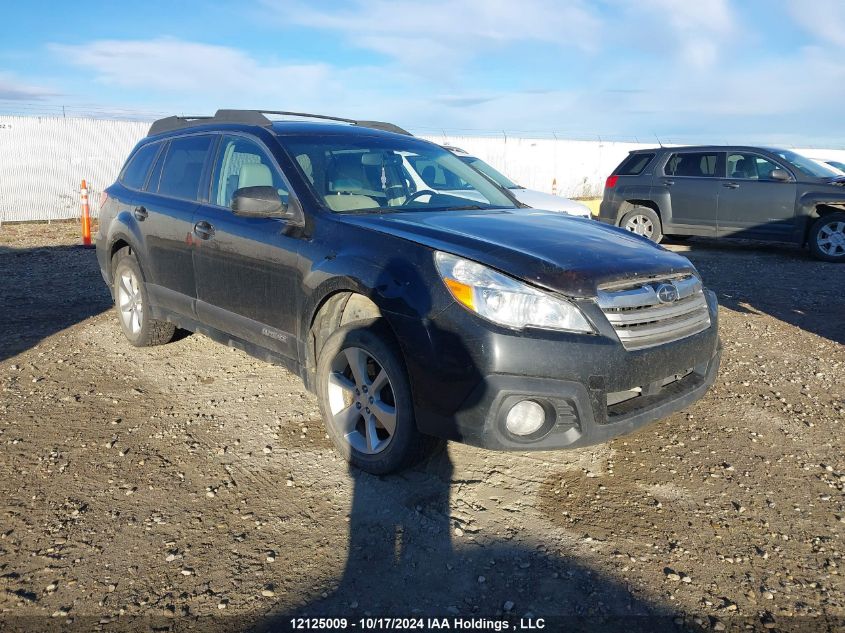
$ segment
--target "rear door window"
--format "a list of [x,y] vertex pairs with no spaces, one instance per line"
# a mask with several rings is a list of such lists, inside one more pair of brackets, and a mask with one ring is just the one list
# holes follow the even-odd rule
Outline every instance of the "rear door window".
[[719,175],[718,170],[719,156],[719,152],[680,152],[671,155],[664,168],[665,175],[675,176],[696,177],[715,177]]
[[212,144],[213,137],[208,135],[177,138],[172,140],[165,156],[158,188],[159,194],[187,200],[197,200],[205,162]]
[[150,143],[138,149],[124,168],[120,178],[121,183],[130,188],[138,190],[142,189],[146,181],[152,165],[161,146],[161,143]]
[[633,176],[641,174],[646,167],[647,167],[656,155],[653,153],[641,153],[637,154],[633,154],[623,161],[617,170],[616,175],[629,176]]

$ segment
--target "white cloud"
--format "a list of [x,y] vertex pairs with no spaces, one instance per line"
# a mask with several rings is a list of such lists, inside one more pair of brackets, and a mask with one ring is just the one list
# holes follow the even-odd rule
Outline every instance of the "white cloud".
[[739,32],[739,26],[729,0],[707,0],[703,1],[685,0],[617,0],[616,5],[622,17],[614,26],[614,40],[665,58],[673,63],[681,63],[696,70],[713,67],[719,62],[726,43]]
[[813,0],[809,2],[805,0],[788,0],[787,6],[793,19],[809,33],[817,39],[834,45],[841,48],[845,48],[845,16],[841,0]]
[[602,24],[595,11],[582,0],[574,0],[564,3],[553,0],[453,0],[356,0],[346,9],[295,0],[262,0],[264,6],[273,11],[279,24],[305,26],[338,33],[348,45],[376,52],[421,75],[447,80],[468,62],[479,56],[503,46],[521,42],[539,42],[586,51],[595,50]]
[[330,68],[323,64],[287,64],[279,62],[261,62],[238,49],[168,38],[150,40],[100,40],[78,45],[51,45],[51,49],[66,62],[93,72],[96,82],[119,87],[142,87],[150,91],[165,92],[176,95],[202,95],[217,99],[242,100],[245,90],[254,98],[277,96],[284,91],[296,93],[307,92],[323,84]]
[[12,73],[0,72],[0,99],[14,101],[41,100],[52,96],[56,96],[57,93],[50,89],[42,86],[32,84],[26,81],[20,79]]

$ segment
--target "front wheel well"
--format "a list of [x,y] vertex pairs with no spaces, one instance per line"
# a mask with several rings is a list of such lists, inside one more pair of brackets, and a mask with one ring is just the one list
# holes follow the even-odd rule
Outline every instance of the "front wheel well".
[[822,217],[834,213],[841,212],[845,211],[845,202],[843,205],[838,207],[830,204],[818,204],[814,209],[813,217]]
[[845,212],[845,203],[841,206],[836,206],[826,203],[820,203],[815,206],[810,214],[805,228],[803,245],[808,245],[810,238],[810,233],[815,222],[819,218],[835,213],[840,213]]
[[313,388],[315,381],[316,364],[320,351],[331,334],[341,327],[357,321],[368,321],[383,317],[380,309],[368,296],[352,291],[338,291],[325,298],[315,312],[308,330],[306,348],[306,384],[309,388]]

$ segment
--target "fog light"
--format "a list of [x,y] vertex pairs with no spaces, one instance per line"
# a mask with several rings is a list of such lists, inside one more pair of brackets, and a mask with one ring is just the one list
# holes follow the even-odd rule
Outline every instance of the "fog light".
[[542,406],[536,402],[529,400],[523,400],[512,407],[508,413],[506,419],[506,426],[508,430],[515,435],[524,436],[530,435],[540,429],[546,421],[546,413]]

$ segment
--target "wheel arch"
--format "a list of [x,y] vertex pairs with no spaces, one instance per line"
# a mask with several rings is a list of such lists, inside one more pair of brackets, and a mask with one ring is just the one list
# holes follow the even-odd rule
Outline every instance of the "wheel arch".
[[122,212],[111,223],[107,241],[108,247],[109,267],[108,272],[110,285],[113,281],[113,262],[115,254],[122,248],[128,247],[136,259],[145,282],[147,277],[143,262],[141,244],[143,244],[143,237],[135,219],[127,212]]
[[393,336],[397,336],[390,321],[374,299],[374,295],[360,284],[347,280],[343,282],[336,282],[331,284],[318,294],[319,300],[315,301],[311,309],[305,311],[306,317],[302,324],[304,347],[304,376],[306,387],[312,391],[316,384],[316,371],[317,359],[322,346],[333,332],[350,323],[375,319],[384,319]]
[[620,212],[618,224],[621,226],[621,221],[624,216],[638,206],[649,208],[657,214],[663,224],[664,219],[659,206],[655,201],[643,198],[633,198],[631,199],[626,199]]
[[806,246],[809,242],[811,230],[816,220],[827,215],[845,212],[845,201],[840,202],[820,202],[811,207],[809,211],[808,218],[805,224],[803,239],[802,244]]

